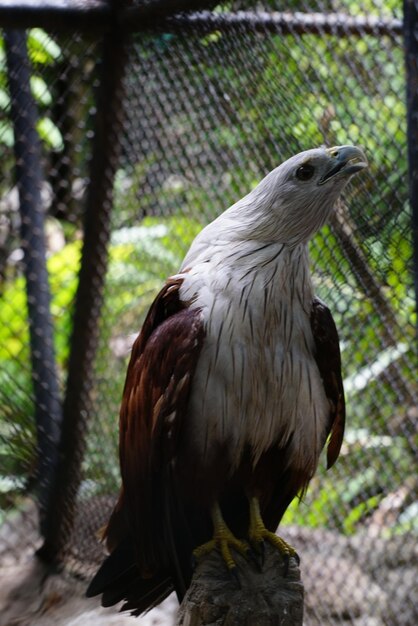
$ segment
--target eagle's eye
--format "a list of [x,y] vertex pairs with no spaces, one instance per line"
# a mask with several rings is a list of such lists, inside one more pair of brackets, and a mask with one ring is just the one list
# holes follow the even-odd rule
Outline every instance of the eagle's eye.
[[297,178],[302,181],[306,181],[312,178],[313,175],[315,170],[313,166],[309,164],[304,164],[299,167],[296,171],[296,178]]

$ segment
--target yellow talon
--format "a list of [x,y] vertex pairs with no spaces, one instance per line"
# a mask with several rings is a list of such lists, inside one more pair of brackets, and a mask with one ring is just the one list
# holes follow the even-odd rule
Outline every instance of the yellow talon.
[[248,547],[246,543],[236,538],[225,523],[219,506],[216,502],[211,511],[214,528],[214,534],[211,540],[197,547],[193,552],[193,556],[198,560],[205,556],[217,548],[220,550],[222,557],[229,570],[233,570],[237,568],[230,549],[231,547],[241,554],[247,555],[248,551]]
[[267,530],[262,519],[258,500],[255,496],[250,499],[250,516],[249,537],[250,543],[260,544],[264,541],[267,541],[277,548],[280,553],[286,558],[295,557],[299,563],[299,558],[295,549],[281,538],[271,531]]

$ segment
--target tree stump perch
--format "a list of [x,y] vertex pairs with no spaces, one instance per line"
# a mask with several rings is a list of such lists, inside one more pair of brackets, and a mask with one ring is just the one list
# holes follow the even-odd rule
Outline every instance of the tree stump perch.
[[198,563],[189,588],[179,610],[177,626],[303,626],[303,584],[300,577],[300,571],[295,558],[291,558],[285,575],[286,566],[283,557],[271,544],[266,543],[265,548],[264,564],[258,568],[255,564],[234,552],[234,558],[237,565],[240,587],[227,570],[220,554],[216,550]]

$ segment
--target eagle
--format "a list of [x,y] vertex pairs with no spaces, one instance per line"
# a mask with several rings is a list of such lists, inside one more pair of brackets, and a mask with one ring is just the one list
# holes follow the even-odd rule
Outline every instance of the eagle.
[[274,533],[290,502],[306,489],[318,465],[319,456],[327,441],[327,466],[332,467],[340,452],[344,428],[345,412],[338,333],[329,309],[314,293],[309,267],[308,242],[329,218],[338,197],[352,176],[368,166],[366,157],[360,147],[345,145],[311,149],[293,156],[271,171],[255,188],[204,228],[195,238],[177,274],[170,276],[153,302],[132,349],[120,411],[120,463],[122,483],[119,498],[103,533],[109,554],[88,587],[87,596],[102,594],[103,607],[124,601],[122,609],[137,615],[161,602],[174,589],[181,601],[190,583],[194,561],[217,549],[231,573],[236,573],[234,551],[248,554],[269,541],[287,558],[297,556],[295,550]]

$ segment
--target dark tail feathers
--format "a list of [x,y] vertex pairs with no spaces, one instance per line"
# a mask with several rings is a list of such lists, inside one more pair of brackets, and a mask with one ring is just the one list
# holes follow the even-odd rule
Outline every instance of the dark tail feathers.
[[162,573],[152,578],[142,578],[138,568],[135,563],[133,546],[130,540],[125,539],[105,560],[91,582],[86,592],[87,598],[102,594],[102,606],[111,606],[121,601],[125,602],[121,610],[130,610],[133,615],[138,615],[154,607],[166,598],[174,590],[171,577]]

